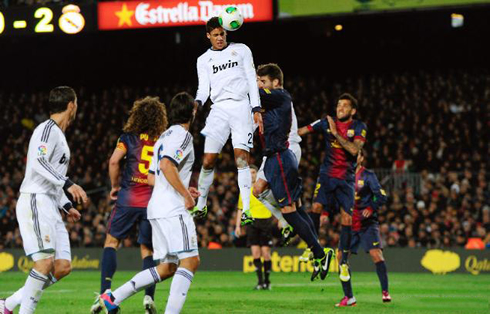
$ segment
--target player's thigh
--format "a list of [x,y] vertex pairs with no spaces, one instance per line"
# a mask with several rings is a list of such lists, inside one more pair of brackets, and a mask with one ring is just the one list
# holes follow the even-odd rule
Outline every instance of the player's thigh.
[[55,259],[56,261],[60,260],[60,263],[64,263],[61,261],[67,261],[71,262],[71,252],[69,236],[68,232],[65,225],[62,221],[58,221],[55,226],[56,227],[55,250]]
[[241,149],[246,151],[250,151],[253,147],[253,136],[254,130],[252,114],[249,104],[246,102],[242,102],[237,106],[230,108],[229,115],[231,120],[230,124],[233,148],[237,149]]
[[259,247],[260,245],[260,230],[258,224],[258,219],[255,219],[253,223],[247,226],[247,245],[251,247],[254,246]]
[[381,236],[380,238],[379,226],[376,224],[372,224],[365,228],[362,232],[362,246],[365,251],[366,252],[370,252],[371,250],[378,249],[382,249]]
[[268,219],[261,219],[260,224],[260,246],[263,247],[271,247],[273,243],[272,241],[273,237],[272,236],[272,219],[270,218]]
[[147,218],[147,210],[146,208],[141,210],[143,211],[140,213],[140,217],[138,227],[138,242],[140,245],[144,245],[149,248],[148,249],[152,250],[152,232],[151,225]]
[[[198,256],[198,249],[196,228],[192,217],[186,211],[183,214],[165,219],[158,219],[160,225],[160,229],[164,235],[165,238],[169,256],[177,257],[180,260],[190,257]],[[153,244],[155,253],[156,255],[156,247],[158,240],[153,238]],[[152,222],[152,228],[154,228],[154,224]]]
[[56,234],[56,224],[58,220],[53,220],[53,212],[58,210],[48,196],[40,194],[32,194],[22,193],[19,198],[16,207],[16,215],[26,255],[30,256],[35,253],[41,252],[50,253],[54,253],[56,244],[55,240]]
[[337,187],[335,190],[335,197],[341,209],[343,209],[346,214],[352,216],[355,198],[355,191],[354,182],[342,180],[337,180]]
[[[205,144],[205,153],[220,153],[222,148],[226,143],[230,135],[231,131],[229,117],[227,110],[224,108],[224,104],[220,105],[214,104],[206,120],[206,125],[200,133],[206,137]],[[206,141],[209,137],[211,139],[207,144]]]
[[128,237],[131,230],[140,218],[141,213],[145,208],[140,208],[124,206],[120,206],[116,204],[110,217],[107,228],[110,235],[117,239],[124,239]]
[[302,154],[301,147],[299,144],[300,143],[291,143],[291,144],[289,147],[289,148],[293,153],[296,159],[298,166],[299,166],[301,159]]
[[317,180],[313,196],[313,203],[317,203],[322,205],[323,210],[331,211],[332,210],[331,206],[332,202],[334,188],[332,185],[332,180],[328,176],[320,174]]
[[283,152],[277,153],[267,158],[264,170],[270,188],[274,196],[281,208],[292,205],[295,202],[300,198],[302,190],[302,183],[298,173],[298,169],[291,151],[286,150]]
[[[166,226],[165,219],[160,218],[156,219],[150,219],[149,221],[152,227],[152,237],[153,255],[153,259],[160,262],[162,264],[169,263],[178,264],[178,258],[175,256],[169,255],[170,251],[169,238],[167,233],[169,233],[165,231]],[[163,268],[161,271],[163,272]]]

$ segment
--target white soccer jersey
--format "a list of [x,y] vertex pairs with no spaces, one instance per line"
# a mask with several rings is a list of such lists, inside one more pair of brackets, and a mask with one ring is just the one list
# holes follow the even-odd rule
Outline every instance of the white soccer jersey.
[[50,119],[38,125],[34,131],[29,143],[25,176],[20,189],[20,193],[41,194],[47,194],[55,197],[61,207],[70,202],[69,201],[62,189],[68,178],[66,175],[70,159],[70,151],[64,134],[54,120]]
[[173,125],[161,135],[154,147],[154,153],[149,172],[155,174],[155,183],[150,201],[148,205],[147,214],[148,219],[167,218],[186,213],[184,198],[172,186],[168,181],[159,167],[160,162],[163,158],[167,158],[174,162],[178,168],[180,177],[186,188],[188,188],[192,172],[192,167],[195,157],[194,158],[193,138],[191,134],[180,125]]
[[297,119],[294,108],[293,103],[291,103],[292,111],[292,120],[291,129],[288,140],[291,143],[300,143],[302,140],[298,133],[298,124]]
[[197,68],[199,84],[196,99],[204,104],[210,96],[211,100],[214,104],[229,99],[238,100],[245,100],[249,101],[252,108],[260,106],[260,101],[256,77],[256,73],[251,50],[245,44],[235,43],[229,43],[225,49],[221,50],[215,50],[209,49],[197,59]]

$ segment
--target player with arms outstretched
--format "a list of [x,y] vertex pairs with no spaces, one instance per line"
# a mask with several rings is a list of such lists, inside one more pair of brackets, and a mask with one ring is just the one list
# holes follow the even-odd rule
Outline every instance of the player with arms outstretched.
[[[267,158],[264,167],[264,173],[269,186],[281,209],[284,219],[291,225],[294,230],[307,244],[314,254],[314,269],[311,280],[315,279],[319,274],[322,280],[328,275],[328,271],[333,254],[333,250],[327,248],[323,249],[319,243],[318,238],[313,229],[313,222],[308,221],[308,216],[299,206],[302,189],[301,179],[298,172],[298,163],[294,154],[288,147],[288,139],[291,128],[292,118],[291,95],[278,84],[278,79],[267,74],[268,80],[259,74],[259,82],[261,102],[264,109],[264,154]],[[278,68],[277,64],[269,64],[264,66]]]
[[351,95],[346,93],[339,97],[336,109],[336,120],[329,116],[297,130],[300,136],[313,132],[323,133],[326,144],[326,155],[321,166],[314,197],[311,215],[318,233],[320,222],[320,216],[323,209],[328,205],[333,197],[341,209],[341,227],[340,245],[343,249],[340,264],[340,279],[345,282],[350,279],[349,267],[347,263],[351,244],[351,231],[355,189],[354,184],[357,155],[361,150],[366,140],[367,127],[364,123],[353,118],[357,111],[357,100]]
[[[378,209],[386,203],[387,199],[386,193],[382,188],[375,173],[367,169],[363,165],[366,153],[362,152],[358,155],[355,179],[355,204],[352,219],[352,238],[350,252],[356,255],[359,246],[369,253],[376,267],[376,271],[380,282],[383,302],[391,302],[391,297],[388,291],[388,278],[386,266],[382,251],[382,245],[379,230],[378,213]],[[342,282],[344,297],[336,306],[339,307],[352,306],[356,304],[356,300],[352,292],[351,279],[346,282]],[[339,247],[340,252],[338,256],[340,262],[343,248]]]
[[196,102],[203,106],[209,97],[213,103],[204,128],[201,132],[205,137],[203,164],[200,173],[198,187],[200,195],[194,214],[202,216],[207,212],[207,199],[210,187],[214,179],[214,170],[217,158],[231,134],[238,174],[238,184],[243,203],[243,213],[244,221],[250,221],[250,195],[252,184],[250,169],[248,165],[249,151],[253,146],[254,120],[262,132],[262,119],[260,111],[260,102],[252,53],[246,45],[238,43],[228,43],[226,30],[221,27],[218,17],[213,17],[206,24],[207,37],[210,41],[212,47],[199,57],[197,61],[197,68],[199,84],[196,98]]
[[147,269],[137,274],[129,281],[113,292],[108,292],[101,295],[101,304],[107,313],[120,313],[119,305],[125,300],[139,291],[173,276],[165,313],[170,314],[179,314],[183,306],[194,275],[200,263],[199,259],[196,230],[193,219],[188,211],[195,207],[195,199],[199,194],[195,188],[189,188],[194,158],[193,138],[189,130],[197,109],[193,97],[186,93],[179,93],[172,99],[169,109],[170,113],[169,118],[170,128],[162,134],[154,146],[154,154],[149,172],[154,174],[154,187],[148,207],[148,218],[152,227],[152,241],[154,252],[154,260],[161,262],[158,266]]
[[[137,224],[139,229],[138,242],[140,244],[143,269],[154,267],[151,237],[151,226],[147,218],[147,207],[152,191],[152,186],[148,184],[148,174],[155,142],[167,126],[167,118],[165,106],[157,97],[146,97],[135,102],[130,112],[128,120],[123,129],[124,133],[120,137],[109,162],[109,174],[112,188],[110,194],[111,199],[117,201],[107,224],[107,232],[102,259],[101,276],[101,294],[111,289],[111,284],[117,265],[116,252],[122,240],[127,238],[134,225]],[[147,314],[157,313],[154,303],[155,285],[146,289],[143,304]],[[98,313],[102,310],[98,296],[91,308],[91,313]],[[125,159],[124,170],[121,169],[120,164]],[[121,171],[123,178],[119,182]]]
[[80,213],[73,208],[72,204],[65,194],[64,190],[68,191],[76,202],[87,202],[87,195],[81,187],[71,181],[66,175],[70,159],[70,150],[64,134],[75,118],[77,110],[77,97],[75,92],[71,87],[62,86],[52,89],[49,95],[49,101],[50,119],[37,126],[32,135],[28,146],[27,161],[25,176],[20,189],[20,195],[16,208],[16,213],[25,252],[35,262],[23,287],[6,300],[0,300],[0,314],[12,314],[15,307],[21,304],[19,313],[26,314],[34,313],[38,303],[45,289],[67,275],[71,272],[71,252],[68,234],[59,210],[64,210],[70,221],[79,221]]

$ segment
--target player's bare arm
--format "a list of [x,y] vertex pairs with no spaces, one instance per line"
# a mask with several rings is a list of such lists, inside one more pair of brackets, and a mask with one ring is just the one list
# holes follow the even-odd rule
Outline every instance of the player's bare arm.
[[151,173],[148,173],[148,185],[153,186],[155,185],[155,175]]
[[254,123],[258,125],[260,134],[264,133],[263,132],[263,121],[261,112],[257,111],[258,112],[254,112]]
[[364,142],[360,140],[356,139],[352,142],[349,141],[341,136],[337,131],[337,129],[335,123],[332,118],[333,117],[327,116],[327,118],[329,125],[331,134],[332,134],[343,148],[348,151],[351,155],[356,156],[358,155],[362,148],[364,144]]
[[121,168],[120,163],[126,154],[126,151],[116,147],[110,159],[109,164],[109,175],[111,183],[111,188],[110,197],[113,201],[117,199],[117,193],[120,189],[120,184],[119,180]]
[[160,162],[160,169],[164,175],[167,180],[176,191],[184,197],[186,209],[191,210],[195,205],[195,201],[189,190],[185,186],[181,179],[176,165],[171,160],[167,158],[163,158]]
[[303,136],[312,132],[308,126],[305,126],[298,129],[298,134],[299,136]]

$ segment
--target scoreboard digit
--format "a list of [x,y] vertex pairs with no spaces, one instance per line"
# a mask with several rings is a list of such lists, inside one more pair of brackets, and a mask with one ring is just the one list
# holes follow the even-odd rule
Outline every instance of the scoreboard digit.
[[2,34],[5,28],[5,20],[4,16],[2,12],[0,12],[0,34]]
[[37,23],[37,24],[34,31],[37,33],[49,33],[54,31],[54,27],[51,23],[51,22],[53,18],[53,11],[49,8],[45,7],[41,7],[35,11],[34,16],[36,18],[41,20]]

